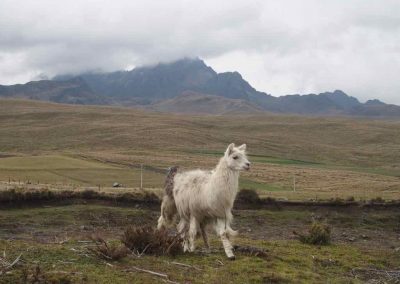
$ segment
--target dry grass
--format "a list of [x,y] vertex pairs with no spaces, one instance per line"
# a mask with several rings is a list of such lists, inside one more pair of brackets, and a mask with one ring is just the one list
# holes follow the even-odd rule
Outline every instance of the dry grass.
[[315,245],[326,245],[330,244],[331,240],[331,231],[330,227],[326,224],[318,222],[313,222],[313,223],[310,228],[308,234],[302,234],[294,233],[298,235],[299,240],[303,243]]
[[156,230],[151,226],[145,225],[147,226],[132,226],[127,228],[124,233],[121,241],[130,249],[134,252],[140,255],[144,254],[157,255],[176,255],[182,252],[182,240],[179,235],[169,235],[168,231],[164,230]]
[[[257,189],[262,197],[282,198],[292,200],[342,198],[370,199],[380,197],[387,199],[398,199],[400,195],[400,142],[400,123],[396,121],[379,121],[344,118],[313,118],[275,115],[231,116],[191,116],[155,113],[125,108],[63,105],[29,101],[1,100],[0,109],[0,146],[2,150],[0,162],[0,180],[8,181],[9,177],[15,180],[55,184],[59,186],[80,187],[109,187],[115,180],[130,188],[139,187],[140,164],[146,164],[144,175],[145,187],[161,188],[163,183],[163,169],[178,164],[182,169],[214,167],[227,144],[233,141],[237,143],[247,142],[254,168],[243,175],[242,188]],[[296,176],[296,192],[293,192],[293,180]],[[20,157],[6,157],[13,154]]]
[[91,238],[95,243],[95,247],[89,247],[88,250],[92,253],[98,257],[108,261],[113,260],[111,261],[116,261],[121,259],[127,256],[129,252],[128,248],[125,246],[120,244],[107,242],[99,234],[92,234]]

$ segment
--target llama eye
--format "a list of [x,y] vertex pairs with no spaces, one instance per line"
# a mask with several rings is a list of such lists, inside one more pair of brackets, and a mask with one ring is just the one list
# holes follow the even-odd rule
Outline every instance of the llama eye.
[[238,156],[234,156],[233,159],[236,160],[238,159]]

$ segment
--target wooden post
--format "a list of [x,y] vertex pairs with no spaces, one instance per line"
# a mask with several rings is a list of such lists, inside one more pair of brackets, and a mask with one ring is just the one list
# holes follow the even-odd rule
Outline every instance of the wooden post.
[[296,190],[296,179],[294,174],[293,179],[293,192],[297,191]]
[[141,164],[141,172],[140,185],[140,189],[143,189],[143,164]]

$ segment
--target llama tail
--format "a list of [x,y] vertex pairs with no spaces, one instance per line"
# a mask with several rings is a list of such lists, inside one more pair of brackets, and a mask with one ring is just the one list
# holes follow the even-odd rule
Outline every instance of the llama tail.
[[175,218],[177,211],[175,202],[173,194],[174,182],[174,178],[178,170],[177,166],[169,168],[166,178],[164,187],[165,193],[162,201],[161,208],[161,215],[158,220],[158,224],[157,228],[160,229],[169,227],[174,224]]

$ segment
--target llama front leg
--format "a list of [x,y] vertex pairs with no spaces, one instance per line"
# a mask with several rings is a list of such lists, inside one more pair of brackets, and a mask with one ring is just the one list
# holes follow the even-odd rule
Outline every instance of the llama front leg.
[[217,219],[216,228],[217,233],[219,237],[220,237],[226,254],[229,259],[234,260],[235,258],[234,254],[233,253],[233,248],[230,241],[228,237],[227,230],[226,220],[224,219]]
[[192,252],[195,250],[195,240],[196,238],[199,225],[199,224],[195,217],[191,217],[190,221],[189,230],[189,251]]

